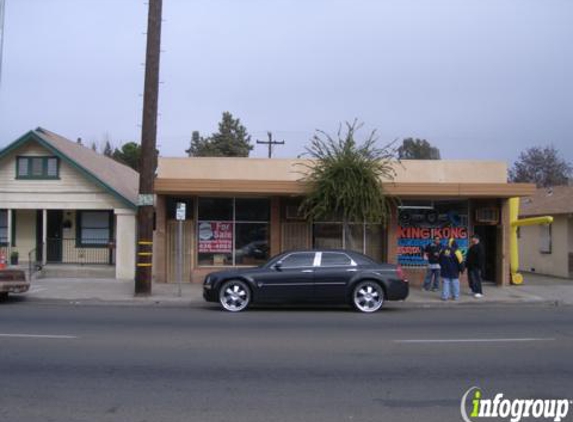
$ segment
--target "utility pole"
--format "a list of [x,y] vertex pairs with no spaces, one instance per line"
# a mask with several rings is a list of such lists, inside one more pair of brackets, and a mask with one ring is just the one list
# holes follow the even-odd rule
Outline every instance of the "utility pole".
[[272,158],[272,147],[275,145],[284,145],[286,141],[273,141],[272,136],[272,132],[268,131],[267,133],[269,141],[263,141],[257,140],[256,143],[259,144],[264,144],[268,145],[268,158]]
[[154,200],[154,182],[157,160],[156,144],[160,55],[161,24],[162,16],[162,0],[149,0],[146,56],[144,90],[141,147],[139,193],[137,215],[137,248],[135,290],[135,296],[147,296],[151,294],[153,236]]

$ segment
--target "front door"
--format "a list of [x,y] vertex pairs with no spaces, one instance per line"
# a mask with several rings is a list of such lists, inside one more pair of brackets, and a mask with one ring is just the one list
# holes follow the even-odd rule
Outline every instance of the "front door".
[[497,264],[497,244],[498,246],[497,226],[491,225],[476,225],[474,228],[475,233],[480,236],[480,242],[483,246],[485,253],[485,273],[481,275],[484,281],[496,282]]
[[63,221],[63,212],[60,210],[47,210],[47,262],[62,262],[62,257],[63,241],[62,237]]

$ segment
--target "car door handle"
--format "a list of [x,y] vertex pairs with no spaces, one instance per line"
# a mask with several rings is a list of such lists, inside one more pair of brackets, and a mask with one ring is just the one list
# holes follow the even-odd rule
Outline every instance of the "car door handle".
[[315,271],[311,269],[306,269],[308,270],[303,270],[300,272],[305,273],[311,273]]
[[345,271],[350,272],[355,272],[358,270],[356,269],[352,268],[354,269],[348,269]]

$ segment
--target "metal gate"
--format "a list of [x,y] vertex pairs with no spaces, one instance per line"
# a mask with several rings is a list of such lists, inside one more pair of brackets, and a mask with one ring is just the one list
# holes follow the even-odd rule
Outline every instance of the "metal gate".
[[[177,247],[178,221],[172,220],[167,222],[167,231],[166,235],[167,251],[166,257],[167,279],[168,283],[177,283]],[[183,254],[182,281],[185,283],[191,281],[191,270],[193,266],[194,255],[193,254],[194,247],[193,243],[194,223],[192,220],[182,222],[183,226]]]

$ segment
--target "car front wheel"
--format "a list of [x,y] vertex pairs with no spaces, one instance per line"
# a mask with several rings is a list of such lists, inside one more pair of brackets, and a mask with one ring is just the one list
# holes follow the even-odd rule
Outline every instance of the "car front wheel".
[[224,283],[219,292],[219,302],[225,310],[232,312],[238,312],[247,308],[251,300],[251,293],[249,288],[246,283],[240,280],[232,280]]
[[384,291],[380,285],[374,281],[364,281],[357,284],[352,293],[352,304],[359,312],[370,313],[378,311],[383,306],[385,298],[384,295]]

